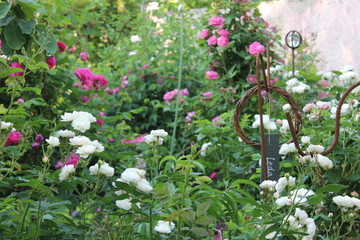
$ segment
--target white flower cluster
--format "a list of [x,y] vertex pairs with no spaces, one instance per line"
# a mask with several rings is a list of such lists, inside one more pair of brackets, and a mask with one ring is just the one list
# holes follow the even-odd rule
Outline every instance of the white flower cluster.
[[175,228],[175,224],[172,222],[159,220],[157,223],[157,224],[154,228],[154,230],[160,233],[171,233],[171,231]]
[[50,136],[49,139],[44,140],[52,147],[55,147],[60,145],[60,141],[58,137]]
[[[340,116],[345,116],[351,113],[351,108],[349,104],[347,103],[346,103],[342,105],[341,108],[340,112]],[[330,118],[335,119],[336,117],[337,107],[332,107],[330,111],[331,113]]]
[[[295,213],[294,215],[290,215],[286,218],[285,218],[289,226],[289,229],[297,231],[302,231],[307,233],[309,235],[303,236],[302,240],[312,240],[316,232],[316,225],[314,219],[308,217],[308,214],[304,211],[298,208],[296,208]],[[307,227],[306,232],[304,229],[305,225]],[[296,236],[299,237],[301,236]]]
[[65,165],[64,168],[63,166],[59,175],[59,180],[62,181],[66,179],[73,173],[75,173],[76,169],[74,165],[70,164],[71,165]]
[[144,138],[146,143],[154,146],[161,145],[162,145],[163,141],[163,138],[161,137],[165,137],[169,135],[168,134],[165,130],[161,129],[159,130],[152,130],[148,136],[147,134]]
[[307,197],[314,195],[316,194],[311,190],[309,190],[302,188],[299,189],[297,189],[290,192],[290,197],[286,196],[278,198],[275,202],[278,206],[282,207],[286,205],[288,206],[295,205],[306,205],[307,203]]
[[299,71],[298,70],[294,71],[294,75],[292,72],[293,71],[284,72],[283,77],[284,78],[296,77],[300,77]]
[[335,204],[336,204],[344,210],[354,209],[354,211],[356,211],[360,210],[360,199],[359,199],[355,197],[350,197],[346,195],[347,196],[337,196],[332,199]]
[[204,157],[208,155],[207,154],[208,147],[213,143],[210,142],[202,144],[201,150],[200,151],[200,155]]
[[112,177],[114,174],[114,168],[110,167],[106,162],[99,160],[96,164],[90,167],[89,166],[89,170],[92,176],[93,175],[97,175],[101,174],[106,176],[107,177]]
[[273,191],[275,188],[275,184],[276,186],[277,182],[272,180],[264,180],[259,186],[261,187],[259,188],[265,189],[271,191]]
[[103,152],[104,150],[104,148],[101,143],[97,140],[92,141],[88,138],[85,136],[76,136],[69,139],[70,145],[79,146],[79,147],[76,151],[77,154],[79,154],[79,156],[83,158],[87,158],[90,154],[92,154],[96,152]]
[[294,143],[288,143],[290,144],[285,143],[281,145],[279,152],[280,155],[286,155],[292,152],[297,152],[297,150]]
[[299,81],[295,78],[289,79],[291,80],[286,81],[286,90],[291,93],[304,93],[305,90],[309,90],[310,88],[309,86]]
[[58,130],[55,135],[62,137],[75,137],[76,134],[72,131],[68,130]]
[[327,157],[320,154],[314,154],[313,156],[309,155],[304,156],[300,156],[299,162],[303,164],[309,164],[309,166],[313,167],[318,165],[325,170],[333,168],[333,162]]
[[12,123],[8,122],[0,121],[0,129],[6,130],[12,127],[14,125]]
[[276,192],[280,193],[285,190],[286,187],[289,186],[294,186],[296,182],[296,178],[293,177],[288,174],[286,174],[285,177],[280,177],[275,186]]
[[90,128],[91,123],[96,122],[96,118],[91,114],[87,112],[79,111],[75,111],[72,113],[66,113],[60,117],[63,119],[60,121],[65,122],[72,122],[71,124],[74,129],[78,130],[83,133],[87,130],[91,129]]
[[[264,128],[268,130],[276,130],[277,128],[276,124],[275,123],[275,122],[270,121],[270,119],[269,115],[261,115],[263,116],[263,120]],[[260,126],[260,115],[256,114],[258,115],[253,116],[255,117],[255,121],[252,125],[253,128],[256,128]]]
[[146,171],[142,170],[143,169],[132,168],[128,168],[121,174],[121,178],[116,179],[116,181],[128,183],[126,184],[134,184],[138,190],[139,190],[146,193],[150,192],[153,189],[149,182],[145,179],[145,177]]

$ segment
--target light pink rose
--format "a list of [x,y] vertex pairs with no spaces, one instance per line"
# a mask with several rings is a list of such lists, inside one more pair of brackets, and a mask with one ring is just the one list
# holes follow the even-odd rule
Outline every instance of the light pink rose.
[[312,110],[310,109],[316,108],[316,105],[312,103],[308,103],[310,104],[306,104],[303,108],[303,111],[305,112],[309,112]]
[[216,45],[217,43],[217,39],[216,35],[211,36],[208,40],[207,43],[209,46]]
[[229,37],[230,34],[228,30],[224,29],[220,29],[217,31],[219,35],[225,37]]
[[217,39],[217,44],[220,46],[226,47],[229,43],[229,38],[225,36],[221,36],[221,37]]
[[189,96],[189,92],[187,88],[186,88],[182,90],[181,90],[179,94],[183,96]]
[[218,16],[213,16],[215,17],[210,18],[209,22],[209,26],[210,24],[211,26],[219,28],[223,26],[226,20],[225,18]]
[[326,88],[330,86],[330,82],[323,79],[319,81],[318,80],[317,84],[323,86],[321,87]]
[[252,43],[249,47],[249,53],[253,55],[257,55],[258,53],[262,53],[260,54],[264,53],[265,49],[263,45],[262,46],[259,42],[256,42]]
[[211,97],[212,96],[212,92],[206,92],[202,94],[202,96],[207,97]]
[[164,101],[165,99],[166,104],[169,104],[170,103],[170,99],[171,100],[177,95],[178,91],[178,89],[175,89],[166,93],[165,94],[163,97]]
[[199,37],[200,39],[204,39],[209,36],[210,32],[210,30],[209,29],[205,29],[200,33]]
[[80,57],[83,61],[87,61],[87,53],[85,52],[81,52],[79,55]]
[[24,103],[25,102],[24,99],[20,98],[18,98],[17,101],[19,103]]
[[207,71],[205,74],[207,79],[211,80],[218,79],[219,77],[218,73],[214,71]]

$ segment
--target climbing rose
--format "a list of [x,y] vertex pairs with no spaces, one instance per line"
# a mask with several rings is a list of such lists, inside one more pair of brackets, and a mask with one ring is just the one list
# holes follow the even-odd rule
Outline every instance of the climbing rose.
[[165,94],[163,97],[164,101],[165,99],[166,104],[169,104],[170,103],[170,99],[171,100],[175,97],[178,92],[178,90],[176,89],[173,90],[166,93]]
[[66,49],[67,47],[65,43],[61,41],[57,41],[57,45],[59,49],[59,53],[63,53]]
[[81,82],[84,87],[89,90],[92,84],[93,78],[93,74],[91,70],[87,68],[77,68],[74,73],[78,78]]
[[217,44],[220,46],[226,47],[229,43],[229,38],[225,36],[221,36],[221,37],[217,39]]
[[48,64],[49,69],[51,69],[55,67],[56,63],[56,58],[53,56],[51,56],[46,59],[46,63]]
[[154,228],[154,230],[160,233],[171,233],[171,229],[172,231],[175,227],[175,224],[172,222],[159,220],[157,224]]
[[224,29],[220,29],[216,32],[219,32],[217,33],[224,37],[228,37],[230,34],[228,30]]
[[262,53],[260,54],[264,53],[265,49],[263,45],[262,46],[259,42],[256,42],[252,43],[249,47],[249,53],[253,55],[257,55],[258,53]]
[[[21,63],[17,62],[13,62],[13,63],[9,65],[13,68],[17,68],[24,69],[23,65]],[[18,72],[9,74],[10,77],[19,76],[23,76],[23,71]]]
[[74,165],[76,167],[77,162],[81,159],[80,158],[78,155],[74,154],[68,158],[65,163],[65,165]]
[[224,18],[219,16],[215,16],[211,18],[210,17],[209,24],[210,25],[214,27],[218,27],[218,28],[222,27],[224,23],[227,20]]
[[81,52],[79,55],[80,57],[83,61],[87,61],[87,53],[85,52]]
[[210,32],[209,29],[204,29],[200,34],[199,38],[202,39],[204,39],[209,36]]
[[212,45],[216,45],[217,43],[217,39],[216,35],[211,36],[208,40],[207,43],[207,44],[211,46]]

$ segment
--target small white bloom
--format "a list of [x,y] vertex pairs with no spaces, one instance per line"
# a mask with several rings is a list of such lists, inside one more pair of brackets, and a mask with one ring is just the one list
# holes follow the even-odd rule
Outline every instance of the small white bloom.
[[50,136],[48,140],[47,138],[46,141],[51,147],[55,147],[60,145],[60,143],[59,138],[52,136]]
[[91,141],[88,137],[84,136],[75,136],[77,137],[73,137],[69,139],[70,145],[77,145],[81,146],[88,145],[92,142]]
[[343,73],[354,71],[354,67],[351,65],[345,65],[341,71]]
[[147,7],[146,8],[147,13],[149,11],[151,11],[158,10],[159,8],[159,3],[157,2],[149,2]]
[[94,165],[89,167],[90,174],[93,175],[98,175],[99,171],[99,165],[97,163]]
[[91,142],[91,145],[95,146],[95,152],[102,152],[104,151],[104,147],[103,146],[98,140],[95,140]]
[[72,127],[77,130],[78,130],[83,133],[88,130],[90,129],[91,125],[91,123],[88,119],[84,118],[77,118],[79,119],[74,119],[72,123]]
[[143,178],[139,180],[136,184],[137,189],[143,192],[147,193],[153,190],[152,186],[150,184],[146,179]]
[[289,193],[291,193],[291,197],[290,197],[293,203],[299,205],[303,205],[307,203],[307,197],[310,196],[315,195],[315,194],[312,190],[308,190],[303,188],[299,188],[301,189],[294,190]]
[[290,198],[286,197],[282,197],[278,198],[275,202],[275,204],[281,207],[285,206],[286,205],[288,206],[292,204],[292,200],[291,202]]
[[[121,180],[127,183],[133,183],[135,184],[140,181],[142,177],[139,173],[140,170],[136,168],[127,168],[121,175]],[[143,171],[142,169],[141,171]]]
[[88,144],[90,145],[86,145],[79,147],[76,151],[76,152],[79,156],[83,158],[87,158],[88,156],[96,151],[96,147],[94,145]]
[[298,218],[300,223],[304,225],[306,224],[306,221],[308,217],[308,215],[305,211],[300,209],[301,208],[296,208],[294,216]]
[[290,131],[290,129],[288,121],[285,119],[283,120],[282,121],[282,126],[280,128],[280,132],[282,133],[286,133]]
[[64,122],[72,121],[74,118],[73,114],[71,113],[65,113],[65,114],[61,116],[61,121]]
[[0,124],[0,129],[8,129],[13,126],[13,124],[9,122],[5,122],[1,121]]
[[129,56],[132,56],[137,54],[137,53],[136,49],[135,51],[131,51],[129,52]]
[[67,130],[59,130],[58,132],[57,130],[57,135],[59,135],[61,137],[75,137],[75,133],[73,131]]
[[[264,128],[268,130],[276,130],[277,128],[275,122],[270,121],[269,115],[263,115],[263,120]],[[258,115],[253,116],[255,117],[255,121],[252,125],[253,128],[256,128],[260,126],[260,115],[256,114]]]
[[288,186],[294,186],[296,181],[296,179],[294,177],[290,176],[286,177],[283,177],[279,178],[279,179],[275,186],[276,191],[280,193]]
[[301,137],[301,142],[305,144],[311,143],[310,142],[310,137],[308,136],[305,136]]
[[202,144],[200,155],[204,157],[207,155],[207,150],[209,146],[210,145],[213,143],[209,142],[207,143]]
[[329,169],[333,168],[333,162],[327,157],[320,154],[317,154],[317,160],[319,164],[322,168],[326,170]]
[[294,143],[288,143],[290,144],[285,143],[280,147],[279,154],[282,155],[287,155],[289,153],[293,152],[297,152],[297,150]]
[[306,237],[310,240],[310,239],[312,240],[315,235],[316,231],[316,225],[314,219],[310,218],[307,218],[305,222],[306,226],[307,226],[307,230],[308,236],[304,236]]
[[104,163],[106,162],[102,163],[100,167],[99,172],[107,177],[112,177],[114,174],[114,168],[109,166],[108,163]]
[[291,109],[291,105],[287,103],[288,104],[283,105],[282,109],[285,111],[290,111]]
[[274,189],[276,184],[278,183],[276,181],[268,180],[264,180],[259,186],[263,189],[267,189],[271,190],[269,189]]
[[347,196],[339,196],[333,197],[333,199],[334,203],[341,207],[349,208],[353,208],[354,206],[354,202],[352,198],[346,195]]
[[61,171],[59,175],[59,180],[62,181],[68,178],[70,174],[75,172],[75,170],[76,170],[74,165],[68,165],[64,166],[61,170]]
[[130,197],[129,199],[117,200],[116,202],[116,206],[119,208],[127,211],[131,209],[132,208],[131,199]]
[[172,231],[175,227],[175,224],[172,222],[159,220],[157,224],[154,228],[155,231],[162,233],[171,233],[171,229]]
[[164,137],[168,136],[168,134],[165,130],[161,129],[159,130],[153,130],[149,133],[152,135],[156,137]]
[[307,152],[310,153],[314,152],[317,153],[322,153],[325,149],[324,147],[320,145],[316,145],[310,144],[307,149]]
[[141,37],[140,37],[137,35],[132,35],[131,38],[131,42],[135,43],[136,42],[140,42],[142,40]]

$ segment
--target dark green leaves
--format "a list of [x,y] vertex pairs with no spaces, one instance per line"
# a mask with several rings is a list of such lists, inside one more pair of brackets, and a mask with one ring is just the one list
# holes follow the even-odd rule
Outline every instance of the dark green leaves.
[[26,21],[22,19],[20,19],[18,24],[19,24],[21,31],[24,34],[31,34],[33,31],[35,27],[36,23],[34,19],[32,19],[28,21]]
[[15,50],[19,50],[24,44],[26,40],[25,36],[21,33],[21,30],[19,26],[13,22],[8,25],[4,27],[4,33],[6,41],[7,44],[9,48]]
[[0,19],[4,18],[7,14],[9,11],[11,7],[11,4],[7,3],[1,3],[0,6]]

